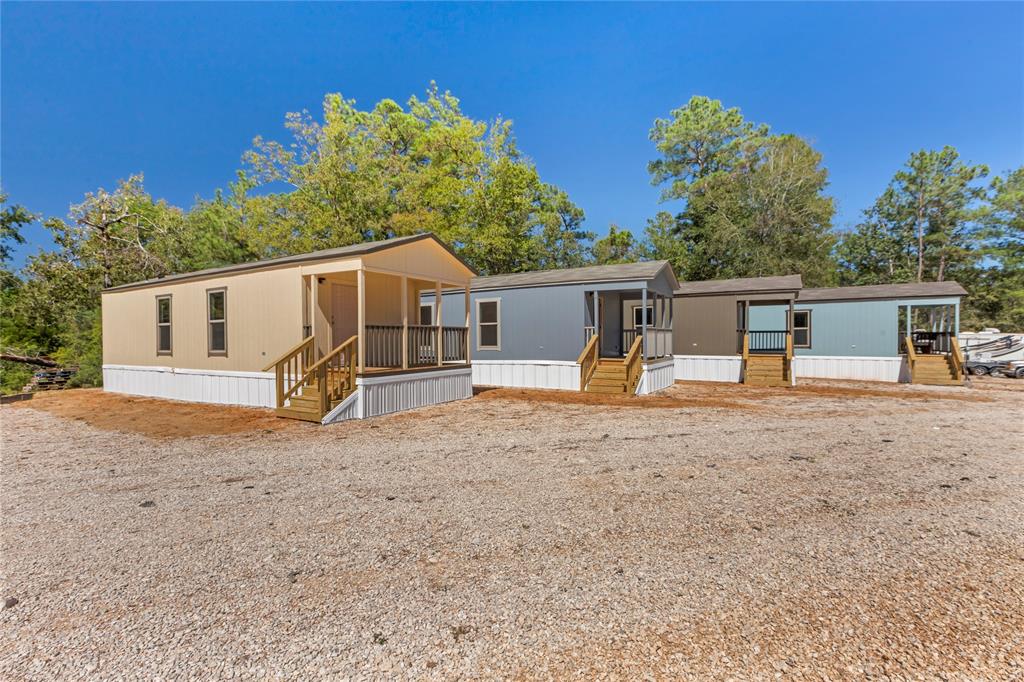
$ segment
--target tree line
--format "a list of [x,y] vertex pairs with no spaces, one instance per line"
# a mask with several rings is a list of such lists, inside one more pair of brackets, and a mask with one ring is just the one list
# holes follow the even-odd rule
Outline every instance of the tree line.
[[[964,324],[1024,328],[1024,224],[1024,167],[987,180],[989,169],[962,161],[954,148],[914,152],[850,233],[834,231],[835,202],[828,194],[828,171],[809,141],[745,119],[739,110],[699,95],[653,124],[650,135],[657,155],[647,168],[665,203],[676,210],[657,211],[638,236],[613,224],[601,240],[584,227],[585,214],[562,189],[542,180],[534,163],[519,150],[509,120],[477,121],[463,114],[457,98],[431,84],[423,97],[411,96],[404,106],[387,99],[364,111],[339,94],[326,95],[319,118],[306,111],[286,114],[287,143],[255,137],[232,183],[185,209],[149,195],[141,173],[120,181],[112,190],[97,189],[69,207],[67,215],[42,220],[56,246],[31,255],[18,271],[9,268],[12,247],[23,241],[22,228],[40,218],[0,193],[0,258],[2,262],[0,342],[6,354],[47,355],[81,368],[76,382],[87,385],[101,382],[99,293],[103,288],[146,278],[429,231],[443,239],[483,275],[649,259],[669,259],[681,279],[692,280],[801,273],[807,286],[958,279],[971,293],[963,316]],[[16,391],[32,371],[24,365],[1,362],[3,389]]]

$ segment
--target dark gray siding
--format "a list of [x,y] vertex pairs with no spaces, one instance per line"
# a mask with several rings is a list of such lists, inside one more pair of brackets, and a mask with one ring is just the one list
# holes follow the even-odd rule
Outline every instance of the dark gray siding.
[[735,355],[737,351],[737,327],[736,296],[731,295],[715,296],[681,297],[673,298],[673,353],[680,355]]

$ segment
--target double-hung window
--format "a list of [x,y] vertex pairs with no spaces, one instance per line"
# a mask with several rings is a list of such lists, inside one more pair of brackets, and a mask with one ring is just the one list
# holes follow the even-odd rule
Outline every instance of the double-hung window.
[[792,327],[793,337],[793,346],[797,348],[811,348],[811,311],[807,310],[795,310],[793,313]]
[[500,299],[477,299],[477,350],[500,350],[500,339],[501,335],[500,324]]
[[654,308],[652,304],[645,307],[641,306],[633,306],[633,321],[634,329],[640,329],[643,327],[646,310],[646,322],[648,327],[653,327],[654,323]]
[[172,312],[171,305],[172,299],[171,295],[156,296],[157,355],[172,355]]
[[208,355],[227,355],[226,322],[226,288],[207,290],[208,332]]

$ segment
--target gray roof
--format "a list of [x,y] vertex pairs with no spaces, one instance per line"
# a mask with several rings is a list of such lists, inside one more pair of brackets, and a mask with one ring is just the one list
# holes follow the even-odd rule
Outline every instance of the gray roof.
[[301,263],[311,262],[362,255],[425,239],[432,239],[442,246],[475,274],[474,270],[452,251],[450,247],[431,233],[425,233],[414,235],[404,236],[299,254],[184,273],[177,274],[111,287],[103,291],[118,291],[203,278],[219,275],[224,275]]
[[800,275],[778,276],[684,282],[675,290],[676,295],[708,295],[748,293],[797,292],[802,288],[802,279]]
[[876,285],[805,289],[800,292],[798,299],[803,301],[864,300],[881,299],[966,296],[967,292],[960,284],[954,281],[932,282]]
[[668,261],[661,261],[645,261],[621,264],[589,266],[574,268],[535,271],[479,277],[474,278],[471,285],[473,290],[486,290],[564,284],[651,280],[658,276],[667,267],[673,282],[675,276]]

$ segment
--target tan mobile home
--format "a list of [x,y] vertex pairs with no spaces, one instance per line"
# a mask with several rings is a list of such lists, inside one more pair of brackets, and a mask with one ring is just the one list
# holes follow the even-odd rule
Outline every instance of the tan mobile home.
[[[432,234],[423,234],[177,275],[115,287],[102,292],[104,388],[109,391],[190,401],[272,407],[282,416],[325,422],[364,417],[468,397],[472,393],[468,328],[469,288],[474,271]],[[453,313],[420,306],[421,293],[460,290],[465,294],[458,326],[442,326],[441,319],[451,320]]]

